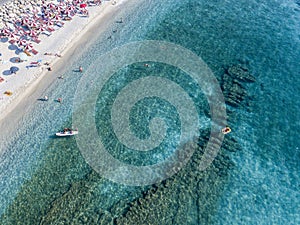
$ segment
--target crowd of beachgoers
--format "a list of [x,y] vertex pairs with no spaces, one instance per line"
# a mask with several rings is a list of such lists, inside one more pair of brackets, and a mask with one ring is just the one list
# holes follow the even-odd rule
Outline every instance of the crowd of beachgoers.
[[[101,0],[79,0],[54,2],[19,0],[12,2],[8,2],[3,5],[0,10],[0,26],[1,30],[0,33],[1,42],[7,42],[12,45],[16,45],[19,49],[19,53],[24,52],[20,56],[15,59],[17,62],[21,62],[26,59],[25,53],[28,56],[38,53],[33,44],[38,44],[42,41],[38,38],[42,34],[50,36],[56,29],[54,28],[63,27],[65,21],[70,21],[76,14],[82,16],[88,16],[89,14],[87,7],[89,6],[101,4]],[[5,78],[1,77],[0,80],[3,82]]]
[[[23,68],[27,68],[45,66],[51,72],[51,66],[49,62],[42,63],[39,59],[43,56],[53,56],[62,57],[58,52],[45,52],[45,45],[51,45],[49,41],[58,30],[65,30],[70,33],[71,28],[66,29],[65,27],[74,20],[74,17],[80,17],[89,19],[91,6],[99,6],[105,4],[99,0],[62,0],[58,1],[28,0],[16,0],[5,3],[0,7],[0,41],[0,68],[1,72],[0,77],[0,99],[2,103],[8,98],[14,94],[14,90],[4,89],[9,88],[14,85],[4,85],[8,82],[12,83],[12,77],[17,75]],[[115,5],[117,1],[109,1],[111,5]],[[57,40],[56,45],[62,44]],[[60,37],[55,37],[62,39],[60,33]],[[51,48],[51,50],[56,48]]]

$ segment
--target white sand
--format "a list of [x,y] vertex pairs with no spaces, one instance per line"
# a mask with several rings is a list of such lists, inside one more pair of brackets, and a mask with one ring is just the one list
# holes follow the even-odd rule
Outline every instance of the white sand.
[[[30,56],[27,62],[17,63],[13,63],[9,61],[11,58],[16,57],[15,50],[9,50],[8,46],[10,45],[8,42],[4,43],[0,43],[0,51],[2,54],[1,59],[7,62],[5,63],[0,63],[1,76],[6,80],[0,84],[0,123],[2,123],[4,118],[7,117],[19,104],[19,108],[29,95],[35,92],[40,88],[44,88],[45,84],[41,85],[43,79],[50,79],[46,76],[54,76],[57,78],[57,74],[53,75],[55,71],[48,71],[45,65],[35,68],[34,67],[27,69],[26,67],[33,61],[42,60],[42,64],[47,61],[51,64],[52,68],[61,67],[60,63],[67,62],[67,58],[72,56],[67,52],[69,51],[85,39],[92,28],[101,21],[105,24],[105,19],[110,19],[115,20],[118,18],[113,18],[117,12],[125,8],[126,8],[130,1],[126,0],[117,0],[115,5],[111,3],[114,1],[103,1],[101,6],[88,7],[90,15],[88,18],[80,17],[77,15],[73,17],[72,21],[64,21],[65,25],[61,28],[53,32],[51,36],[40,35],[38,38],[42,40],[40,44],[34,44],[34,48],[40,53]],[[2,75],[3,71],[9,70],[11,66],[16,66],[20,68],[16,75]],[[44,55],[45,52],[58,53],[62,55],[62,58]],[[12,91],[14,95],[7,96],[3,93],[8,90]],[[12,115],[10,115],[10,119],[13,119]],[[18,113],[12,113],[16,115]]]

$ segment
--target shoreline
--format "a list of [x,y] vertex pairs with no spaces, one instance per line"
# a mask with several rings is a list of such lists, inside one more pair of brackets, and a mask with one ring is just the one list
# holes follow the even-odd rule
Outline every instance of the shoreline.
[[[4,131],[0,137],[0,141],[4,141],[8,135],[12,133],[26,112],[30,111],[37,99],[41,97],[41,94],[55,81],[65,68],[65,64],[72,60],[73,55],[78,53],[77,47],[84,45],[87,49],[94,37],[98,37],[105,32],[110,25],[115,22],[116,19],[121,12],[121,7],[132,6],[136,6],[137,2],[132,5],[133,2],[126,0],[119,0],[114,6],[111,1],[104,1],[101,6],[91,7],[90,9],[90,16],[88,19],[79,17],[72,19],[78,21],[72,21],[59,30],[54,32],[50,37],[43,39],[37,50],[39,50],[39,55],[32,57],[31,62],[40,58],[46,58],[53,68],[53,71],[47,71],[45,66],[29,69],[21,68],[15,76],[17,78],[20,76],[28,76],[28,74],[22,75],[23,71],[29,73],[30,78],[24,80],[23,84],[17,83],[17,91],[14,90],[14,96],[6,97],[6,99],[0,101],[0,129]],[[65,40],[65,42],[52,51],[46,50],[52,47],[51,43],[48,42],[56,43],[66,36],[73,28],[75,31],[70,39]],[[62,57],[44,56],[44,52],[50,52],[62,54]],[[2,97],[4,90],[1,83],[0,85],[1,97]],[[97,27],[97,32],[96,36],[92,31]],[[44,51],[39,49],[44,49]]]

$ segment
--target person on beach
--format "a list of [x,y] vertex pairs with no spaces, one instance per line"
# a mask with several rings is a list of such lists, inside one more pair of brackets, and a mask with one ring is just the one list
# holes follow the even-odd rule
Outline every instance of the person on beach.
[[46,68],[49,70],[47,71],[52,71],[52,68],[50,67]]

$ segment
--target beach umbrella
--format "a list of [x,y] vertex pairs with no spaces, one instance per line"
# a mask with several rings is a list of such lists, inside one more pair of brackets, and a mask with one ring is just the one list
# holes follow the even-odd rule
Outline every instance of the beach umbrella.
[[54,19],[56,20],[60,20],[61,18],[59,15],[55,15]]
[[56,10],[58,12],[59,12],[63,9],[62,5],[56,5],[55,11]]
[[23,39],[19,39],[17,42],[18,45],[21,46],[26,45],[26,40]]
[[41,27],[38,27],[37,31],[43,32],[44,30],[45,32],[45,28],[43,26],[39,26]]
[[57,9],[57,10],[59,13],[65,9],[65,6],[59,5]]
[[30,21],[28,17],[23,17],[22,22],[24,24],[28,24]]
[[8,37],[11,38],[15,38],[15,34],[11,32],[11,33],[8,34]]
[[37,36],[37,32],[33,30],[30,30],[28,33],[28,34],[30,37],[34,37]]
[[9,35],[11,33],[10,29],[6,28],[5,28],[0,32],[6,35]]
[[31,28],[35,28],[39,26],[38,25],[36,22],[30,22],[29,25]]
[[25,61],[29,60],[28,59],[28,55],[26,53],[22,52],[19,54],[19,56],[20,60]]
[[57,8],[56,7],[56,5],[52,3],[49,3],[48,6],[48,8],[53,9]]
[[51,16],[51,12],[47,11],[43,14],[47,17]]
[[74,0],[73,3],[75,5],[77,5],[81,2],[78,0]]
[[72,11],[76,9],[76,7],[72,5],[70,5],[67,9],[70,11]]
[[33,47],[32,43],[26,43],[25,47],[23,48],[26,50],[32,50],[33,48]]
[[68,14],[70,10],[66,9],[64,11],[63,9],[63,14]]
[[62,1],[60,1],[58,5],[58,6],[61,10],[64,6],[65,8],[65,3]]
[[49,20],[45,23],[47,26],[52,26],[53,24],[53,22]]
[[87,7],[87,4],[83,3],[84,4],[80,4],[80,8],[84,8]]

